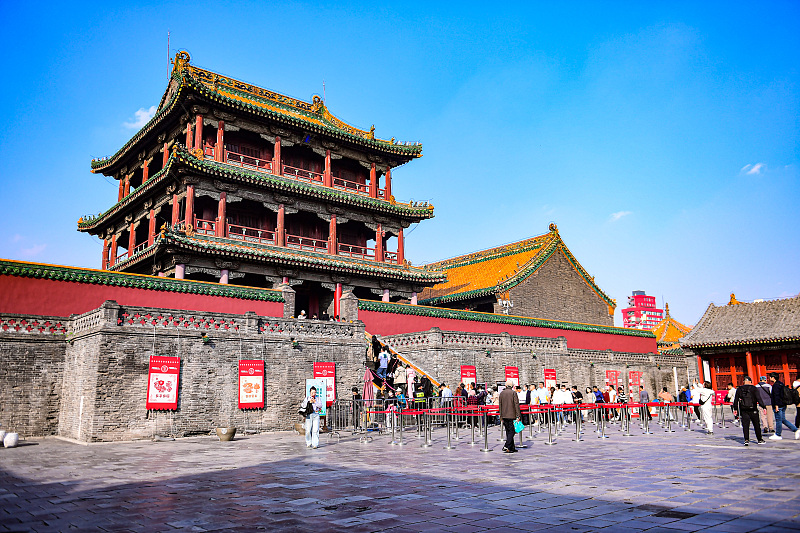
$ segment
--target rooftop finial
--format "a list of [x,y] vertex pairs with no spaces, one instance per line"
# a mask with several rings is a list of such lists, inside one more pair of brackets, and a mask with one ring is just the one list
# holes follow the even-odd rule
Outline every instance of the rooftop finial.
[[741,304],[741,302],[737,300],[734,293],[731,293],[730,298],[728,305],[737,305]]
[[670,318],[669,305],[667,302],[665,305],[665,318]]
[[190,61],[190,56],[188,52],[184,51],[180,51],[176,53],[175,59],[173,62],[174,67],[173,72],[177,71],[181,71]]
[[551,222],[549,225],[549,231],[552,232],[557,232],[557,226],[556,224]]

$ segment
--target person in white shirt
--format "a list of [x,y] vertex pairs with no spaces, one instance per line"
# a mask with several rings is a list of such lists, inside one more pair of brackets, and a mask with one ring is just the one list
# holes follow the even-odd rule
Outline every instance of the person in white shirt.
[[711,383],[706,380],[698,390],[698,400],[700,411],[702,421],[706,424],[708,434],[713,435],[714,431],[712,413],[714,392],[711,388]]
[[309,395],[305,397],[301,405],[301,409],[305,409],[310,405],[309,414],[305,415],[305,440],[307,448],[318,448],[319,444],[319,431],[320,413],[322,409],[322,403],[321,398],[317,396],[317,392],[316,388],[312,386],[309,391]]
[[414,368],[407,364],[405,369],[406,375],[406,381],[408,390],[407,392],[407,396],[414,397],[415,387],[414,385],[415,383],[416,372]]
[[[616,405],[618,399],[616,389],[612,386],[607,387],[609,394],[609,402]],[[612,409],[613,416],[612,419],[617,421],[619,418],[619,413],[617,409]]]
[[387,376],[387,372],[389,360],[390,357],[388,352],[385,348],[380,351],[378,358],[379,362],[379,367],[377,371],[378,376],[385,380]]

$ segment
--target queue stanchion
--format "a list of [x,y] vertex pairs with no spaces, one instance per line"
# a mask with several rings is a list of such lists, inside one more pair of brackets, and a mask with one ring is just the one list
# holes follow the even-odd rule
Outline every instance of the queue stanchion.
[[687,422],[686,426],[685,431],[691,431],[692,411],[690,411],[690,408],[688,404],[687,407]]
[[518,433],[519,437],[519,444],[516,445],[517,448],[527,448],[527,445],[523,444],[523,440],[522,431],[521,431]]
[[548,445],[554,445],[557,443],[553,441],[553,425],[551,422],[552,419],[551,416],[553,413],[553,407],[549,406],[547,410],[548,418],[548,440],[543,444]]
[[396,445],[397,443],[395,433],[396,435],[396,423],[394,415],[394,411],[390,408],[387,408],[386,414],[387,420],[391,422],[392,438],[390,445]]
[[400,446],[406,445],[403,439],[404,425],[403,416],[403,412],[402,405],[398,406],[399,429],[399,442],[395,443]]
[[623,414],[624,424],[623,436],[628,437],[634,436],[630,433],[631,420],[630,406],[624,404],[621,410]]
[[607,407],[603,403],[600,409],[601,409],[600,418],[600,432],[598,438],[602,439],[606,439],[610,438],[606,435],[606,418],[605,413],[601,412]]
[[721,416],[721,422],[718,427],[725,428],[726,428],[725,421],[725,404],[724,402],[720,404]]
[[472,411],[468,416],[470,417],[471,421],[470,426],[471,424],[471,440],[469,444],[472,446],[476,445],[475,438],[475,428],[474,411]]
[[575,425],[576,433],[575,437],[572,441],[578,442],[582,442],[581,434],[582,424],[580,413],[578,408],[576,405],[575,410]]
[[426,448],[432,446],[432,434],[431,421],[432,417],[426,409],[422,414],[422,422],[424,426],[423,431],[425,438],[425,442],[419,447]]
[[649,429],[649,422],[650,422],[648,414],[649,414],[649,408],[648,404],[641,404],[641,416],[643,420],[643,434],[653,434]]
[[677,426],[685,429],[686,427],[686,417],[688,408],[686,404],[682,402],[680,404],[680,414],[681,412],[680,424]]
[[669,433],[674,432],[676,431],[672,429],[671,425],[672,419],[672,415],[670,407],[670,404],[665,404],[666,412],[666,420],[665,431]]
[[451,416],[450,409],[446,409],[445,416],[447,431],[447,444],[443,449],[455,449],[455,446],[452,445],[451,438]]
[[491,450],[488,445],[488,414],[486,410],[482,410],[483,412],[483,422],[485,430],[483,434],[484,438],[484,447],[479,450],[484,453],[492,451]]

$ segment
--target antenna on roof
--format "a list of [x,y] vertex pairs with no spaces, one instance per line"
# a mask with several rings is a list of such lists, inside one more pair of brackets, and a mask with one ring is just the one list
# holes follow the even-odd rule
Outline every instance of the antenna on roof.
[[324,104],[325,100],[325,82],[323,79],[323,97],[322,99]]
[[170,32],[168,29],[168,33],[167,62],[167,79],[169,80],[171,70],[170,67],[170,61],[171,57],[170,48]]

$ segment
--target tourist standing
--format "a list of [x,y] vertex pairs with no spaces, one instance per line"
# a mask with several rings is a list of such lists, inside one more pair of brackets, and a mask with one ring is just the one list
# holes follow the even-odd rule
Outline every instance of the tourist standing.
[[795,425],[800,429],[800,380],[795,380],[793,383],[793,387],[795,391],[794,395],[795,401],[796,410]]
[[[321,399],[317,396],[317,392],[316,388],[312,386],[301,404],[301,408],[311,412],[305,416],[305,440],[307,448],[318,448],[319,442],[319,431],[320,413],[322,409],[322,404]],[[307,409],[310,404],[311,408]]]
[[513,388],[513,382],[509,380],[506,384],[506,388],[499,394],[499,415],[502,421],[506,434],[506,441],[502,450],[505,453],[516,453],[517,451],[514,442],[514,438],[516,433],[514,427],[514,420],[521,420],[521,413],[519,405],[519,399]]
[[757,411],[757,406],[765,407],[756,389],[752,384],[752,380],[749,376],[745,376],[743,385],[736,389],[736,393],[732,399],[732,408],[742,422],[742,426],[745,446],[749,446],[749,429],[752,421],[758,443],[761,444],[765,443],[762,436],[758,412]]
[[646,416],[648,420],[652,420],[652,417],[650,413],[650,407],[646,404],[650,403],[650,397],[648,392],[644,388],[644,386],[640,385],[639,396],[639,403],[642,404],[642,416]]
[[727,392],[724,401],[731,403],[731,411],[734,412],[734,420],[733,425],[738,426],[739,424],[739,416],[735,414],[734,404],[732,403],[735,397],[737,389],[734,387],[733,383],[729,383],[727,386],[728,391]]
[[378,357],[379,366],[377,372],[378,376],[385,380],[387,376],[387,372],[389,360],[389,354],[385,347],[382,347]]
[[413,395],[406,385],[407,381],[407,375],[406,370],[398,360],[393,377],[393,386],[398,389],[402,387],[404,389],[409,392],[409,396],[413,396]]
[[698,404],[702,421],[706,424],[708,434],[714,434],[712,412],[713,404],[712,400],[715,392],[711,389],[711,382],[705,381],[701,387],[697,388],[698,400]]
[[769,374],[769,379],[772,386],[771,397],[773,410],[775,417],[775,434],[769,437],[772,440],[782,440],[782,426],[785,425],[795,434],[795,439],[800,439],[800,430],[791,422],[785,418],[785,414],[787,405],[795,403],[792,399],[793,394],[791,389],[786,387],[779,379],[779,375],[773,372]]
[[767,376],[762,376],[756,388],[760,398],[762,400],[761,404],[765,407],[759,409],[763,432],[770,432],[774,433],[775,429],[775,420],[772,407],[771,394],[771,387],[767,382]]
[[415,387],[416,380],[415,378],[417,377],[415,369],[408,364],[407,364],[405,369],[406,375],[406,379],[408,394],[409,396],[413,396],[415,392],[416,386]]

